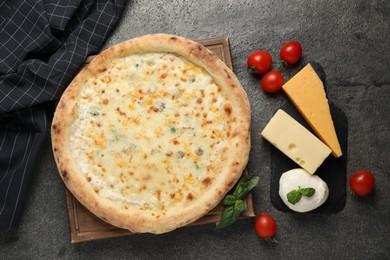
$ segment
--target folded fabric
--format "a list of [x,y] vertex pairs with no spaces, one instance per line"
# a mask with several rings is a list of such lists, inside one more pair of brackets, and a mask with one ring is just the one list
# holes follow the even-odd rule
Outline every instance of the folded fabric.
[[119,20],[127,0],[65,0],[6,0],[0,3],[0,133],[0,229],[10,229],[18,227],[20,217],[28,194],[28,190],[34,173],[34,166],[40,154],[48,123],[53,112],[53,102],[57,100],[85,61],[86,57],[97,52]]

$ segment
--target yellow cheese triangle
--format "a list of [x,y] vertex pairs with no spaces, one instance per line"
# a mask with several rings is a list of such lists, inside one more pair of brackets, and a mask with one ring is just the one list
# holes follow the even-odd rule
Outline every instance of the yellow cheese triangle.
[[336,157],[340,157],[342,153],[333,122],[330,112],[330,110],[323,84],[321,80],[310,64],[308,64],[282,87],[284,91],[320,139],[332,150],[332,154]]

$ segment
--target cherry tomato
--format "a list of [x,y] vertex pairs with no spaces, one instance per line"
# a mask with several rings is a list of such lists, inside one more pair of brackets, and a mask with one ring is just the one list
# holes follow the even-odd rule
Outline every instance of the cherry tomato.
[[289,41],[282,46],[280,50],[280,58],[286,62],[288,64],[294,64],[298,62],[301,58],[302,54],[302,49],[301,44],[295,41]]
[[255,229],[258,236],[262,238],[269,239],[274,237],[276,233],[276,223],[274,219],[269,215],[265,213],[261,213],[257,218],[255,224]]
[[375,178],[373,174],[370,171],[366,170],[360,170],[353,174],[350,180],[350,187],[355,194],[359,196],[364,196],[370,193],[374,189],[375,183]]
[[272,59],[271,55],[267,52],[265,51],[259,50],[250,54],[247,61],[247,65],[250,71],[251,72],[257,74],[263,74],[269,70],[272,64]]
[[280,72],[276,71],[277,70],[273,70],[268,72],[262,77],[261,84],[261,88],[262,86],[263,90],[270,93],[274,93],[280,90],[282,87],[284,83],[283,77]]

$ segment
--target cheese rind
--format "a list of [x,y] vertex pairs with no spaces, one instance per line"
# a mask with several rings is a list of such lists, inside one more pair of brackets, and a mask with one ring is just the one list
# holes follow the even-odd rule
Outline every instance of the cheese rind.
[[317,169],[330,154],[331,150],[314,135],[284,111],[279,109],[272,118],[261,133],[262,136],[287,156],[311,174],[313,174]]
[[323,84],[321,80],[310,64],[308,64],[282,87],[284,91],[295,106],[321,140],[332,150],[332,154],[336,157],[339,157],[343,154],[339,143],[331,115],[329,105],[324,88]]

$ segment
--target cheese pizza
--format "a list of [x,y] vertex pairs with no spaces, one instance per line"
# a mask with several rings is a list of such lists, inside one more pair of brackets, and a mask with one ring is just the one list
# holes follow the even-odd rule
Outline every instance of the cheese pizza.
[[153,34],[135,38],[111,47],[92,60],[75,78],[63,94],[56,109],[51,128],[54,156],[62,179],[67,187],[82,204],[102,220],[135,233],[164,233],[193,222],[203,216],[218,204],[239,179],[247,163],[250,149],[250,106],[245,92],[235,75],[215,54],[200,44],[182,37],[164,34]]

